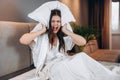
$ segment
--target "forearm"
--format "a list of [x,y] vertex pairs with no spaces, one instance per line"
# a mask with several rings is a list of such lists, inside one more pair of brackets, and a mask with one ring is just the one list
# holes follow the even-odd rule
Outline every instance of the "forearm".
[[43,30],[39,30],[39,31],[27,33],[22,36],[19,41],[20,41],[21,44],[28,45],[32,43],[35,38],[45,32],[41,31]]
[[82,46],[86,44],[86,42],[85,38],[84,38],[81,36],[71,32],[67,30],[64,30],[64,33],[72,38],[74,43],[77,45]]

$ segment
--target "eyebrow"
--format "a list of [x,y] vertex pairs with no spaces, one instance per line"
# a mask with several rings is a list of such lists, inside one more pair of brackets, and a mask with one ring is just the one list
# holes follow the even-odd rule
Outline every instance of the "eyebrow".
[[61,22],[61,20],[50,20],[53,21]]

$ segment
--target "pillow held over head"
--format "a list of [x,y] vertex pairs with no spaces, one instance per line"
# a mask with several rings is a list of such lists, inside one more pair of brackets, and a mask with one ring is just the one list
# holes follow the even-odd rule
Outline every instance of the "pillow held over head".
[[47,27],[49,24],[49,19],[51,11],[51,10],[55,9],[59,9],[61,12],[61,20],[62,26],[66,23],[68,23],[72,21],[75,21],[75,19],[72,14],[68,7],[64,4],[58,1],[49,1],[51,2],[47,2],[42,5],[32,12],[28,14],[28,18],[29,17],[41,23],[46,25]]

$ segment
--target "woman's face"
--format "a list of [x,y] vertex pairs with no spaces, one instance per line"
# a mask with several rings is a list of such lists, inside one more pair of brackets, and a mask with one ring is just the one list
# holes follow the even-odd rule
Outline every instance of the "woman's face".
[[56,15],[52,17],[51,22],[52,29],[53,33],[55,33],[56,34],[59,30],[61,26],[61,18],[58,16]]

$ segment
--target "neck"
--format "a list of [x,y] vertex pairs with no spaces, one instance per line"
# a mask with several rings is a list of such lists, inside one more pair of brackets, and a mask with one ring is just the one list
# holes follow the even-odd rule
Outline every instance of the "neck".
[[57,36],[58,35],[54,36],[53,43],[54,47],[55,46],[57,45],[58,37]]

